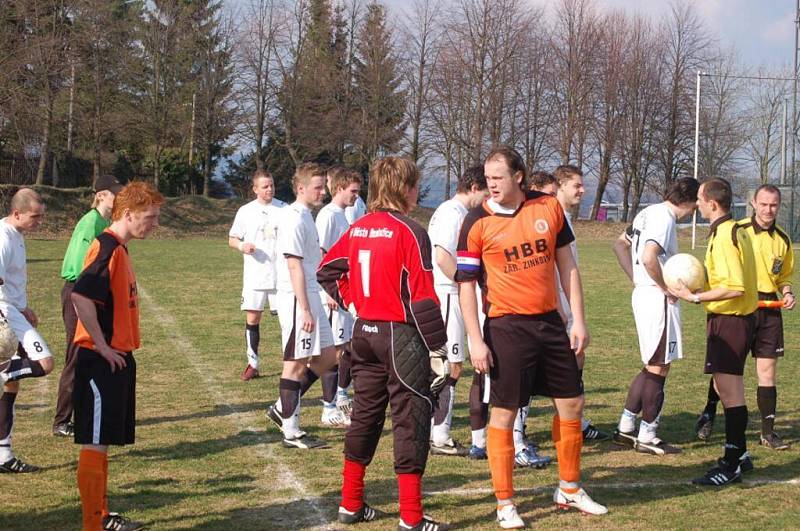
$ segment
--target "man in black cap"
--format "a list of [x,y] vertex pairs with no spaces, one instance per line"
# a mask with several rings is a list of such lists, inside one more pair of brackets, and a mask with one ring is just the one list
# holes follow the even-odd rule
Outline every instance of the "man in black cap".
[[91,210],[82,217],[75,227],[62,264],[61,277],[66,281],[61,293],[62,315],[66,332],[66,347],[65,364],[60,377],[58,389],[56,409],[53,425],[53,435],[63,437],[72,437],[74,433],[72,418],[73,409],[72,396],[76,355],[76,348],[73,341],[77,324],[77,317],[70,298],[76,278],[82,271],[85,256],[92,241],[109,226],[115,195],[124,188],[113,175],[103,175],[96,180],[94,186],[95,194]]

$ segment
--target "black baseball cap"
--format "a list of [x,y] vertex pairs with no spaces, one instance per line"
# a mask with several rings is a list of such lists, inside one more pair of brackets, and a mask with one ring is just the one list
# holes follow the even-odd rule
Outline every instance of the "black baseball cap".
[[111,175],[101,175],[96,181],[94,185],[94,191],[97,192],[105,190],[109,190],[116,195],[125,187],[119,183],[115,177]]

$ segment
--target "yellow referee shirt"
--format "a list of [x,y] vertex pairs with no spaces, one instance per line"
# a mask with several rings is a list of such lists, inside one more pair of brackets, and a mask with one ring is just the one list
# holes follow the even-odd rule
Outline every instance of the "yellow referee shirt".
[[704,306],[707,312],[716,314],[739,315],[747,315],[756,311],[758,303],[756,268],[753,247],[749,233],[737,225],[729,214],[711,223],[708,245],[705,257],[706,278],[707,282],[705,290],[722,287],[731,290],[745,292],[742,296],[727,300],[706,302]]
[[785,231],[773,223],[770,228],[763,228],[757,223],[756,218],[744,218],[737,223],[747,232],[751,239],[755,257],[757,276],[757,292],[781,295],[782,287],[791,286],[794,267],[794,255],[790,238]]

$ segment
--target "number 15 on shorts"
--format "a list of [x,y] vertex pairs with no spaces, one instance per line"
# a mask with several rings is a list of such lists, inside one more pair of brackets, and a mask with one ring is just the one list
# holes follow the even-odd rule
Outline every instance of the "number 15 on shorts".
[[297,332],[295,346],[295,358],[307,358],[319,355],[320,351],[319,335],[315,326],[315,331],[310,333],[303,330],[299,327],[296,327]]

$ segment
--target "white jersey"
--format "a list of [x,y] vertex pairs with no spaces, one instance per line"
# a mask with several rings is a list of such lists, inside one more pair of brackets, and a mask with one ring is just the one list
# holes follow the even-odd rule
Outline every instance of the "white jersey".
[[319,240],[316,227],[310,211],[307,207],[296,201],[282,210],[277,237],[277,257],[276,261],[277,275],[277,283],[276,287],[279,292],[293,292],[286,255],[300,257],[305,278],[307,296],[320,291],[321,287],[316,278],[316,272],[322,258]]
[[27,297],[26,293],[27,283],[26,260],[26,250],[23,235],[3,218],[0,222],[0,281],[0,302],[15,307],[19,310],[27,309]]
[[255,251],[252,255],[243,254],[243,285],[246,290],[266,290],[275,289],[276,277],[275,261],[276,257],[276,239],[280,213],[286,204],[278,199],[274,199],[268,204],[262,204],[257,199],[239,207],[228,236],[240,239],[245,243],[251,243],[255,245]]
[[643,256],[647,243],[651,241],[660,246],[661,250],[658,261],[663,265],[672,256],[678,253],[677,234],[677,218],[665,201],[648,207],[641,211],[634,219],[632,224],[626,231],[626,236],[631,245],[631,251],[633,267],[633,281],[635,286],[649,286],[657,285],[647,272],[642,261]]
[[350,224],[345,214],[345,210],[332,202],[324,206],[318,213],[315,222],[319,238],[321,248],[327,252],[348,229]]
[[345,214],[346,218],[349,224],[353,224],[356,220],[363,216],[367,213],[366,205],[363,200],[359,195],[355,202],[354,206],[345,208]]
[[433,214],[429,222],[428,231],[432,246],[434,258],[433,262],[434,282],[436,290],[452,293],[458,293],[457,283],[447,277],[438,265],[435,259],[437,245],[449,253],[455,261],[459,235],[462,224],[468,212],[467,208],[458,199],[451,199],[440,204]]
[[[562,286],[558,269],[557,267],[555,270],[555,276],[562,308],[567,318],[567,322],[566,326],[567,332],[569,332],[573,322],[571,309],[565,292]],[[575,239],[568,244],[574,260],[577,266],[578,260],[578,256],[577,243]],[[571,220],[571,214],[565,209],[564,211],[567,224],[574,235],[574,232],[573,226]]]

